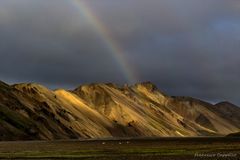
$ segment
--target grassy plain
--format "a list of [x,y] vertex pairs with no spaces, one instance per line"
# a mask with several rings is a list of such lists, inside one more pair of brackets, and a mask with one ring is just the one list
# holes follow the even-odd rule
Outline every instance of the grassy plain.
[[53,141],[22,141],[0,142],[0,159],[74,159],[93,160],[97,159],[102,160],[155,160],[161,159],[166,160],[196,160],[203,160],[207,159],[212,160],[236,160],[240,159],[240,138],[224,137],[215,137],[213,138],[203,137],[201,138],[151,138],[129,139],[112,139],[90,140]]

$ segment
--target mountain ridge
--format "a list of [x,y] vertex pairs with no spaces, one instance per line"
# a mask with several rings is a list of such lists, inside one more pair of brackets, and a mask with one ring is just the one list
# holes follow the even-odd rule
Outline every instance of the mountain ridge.
[[213,136],[226,135],[240,131],[240,108],[228,102],[213,104],[189,97],[178,97],[170,96],[160,91],[152,82],[144,82],[129,86],[130,85],[119,86],[112,83],[94,83],[80,86],[73,90],[66,90],[62,89],[52,90],[36,83],[25,83],[10,85],[0,81],[0,140],[23,140],[28,139],[43,140],[66,139],[89,138],[124,137],[145,137],[176,136],[180,137],[195,136]]

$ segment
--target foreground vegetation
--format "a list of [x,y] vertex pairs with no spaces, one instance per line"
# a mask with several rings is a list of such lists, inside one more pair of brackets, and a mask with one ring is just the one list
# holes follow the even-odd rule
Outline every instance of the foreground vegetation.
[[161,138],[159,139],[136,139],[114,140],[100,140],[78,141],[52,141],[46,142],[46,141],[8,142],[0,142],[0,158],[3,159],[80,159],[89,160],[98,159],[103,160],[124,159],[137,160],[142,159],[146,160],[159,159],[225,159],[236,159],[240,158],[238,154],[240,154],[240,138]]

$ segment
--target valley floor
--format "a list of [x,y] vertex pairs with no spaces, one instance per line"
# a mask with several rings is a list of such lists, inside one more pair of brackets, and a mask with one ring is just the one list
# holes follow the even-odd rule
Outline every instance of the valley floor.
[[217,137],[211,138],[203,137],[201,138],[153,138],[131,139],[86,140],[58,141],[26,141],[0,142],[0,159],[72,159],[95,160],[95,159],[102,160],[155,160],[159,159],[168,160],[203,160],[207,159],[212,160],[236,160],[240,159],[240,138],[229,138]]

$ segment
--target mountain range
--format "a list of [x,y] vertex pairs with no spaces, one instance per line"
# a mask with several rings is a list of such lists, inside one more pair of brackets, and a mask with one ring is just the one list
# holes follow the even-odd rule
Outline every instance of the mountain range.
[[51,90],[41,85],[33,83],[26,83],[10,85],[0,81],[0,140],[44,140],[94,138],[140,137],[177,137],[200,136],[223,136],[240,131],[240,108],[237,106],[228,102],[221,102],[217,104],[212,104],[195,98],[170,96],[160,91],[155,85],[150,82],[139,83],[131,86],[128,85],[120,86],[110,83],[89,84],[80,86],[73,90],[67,90],[61,89],[55,90]]

